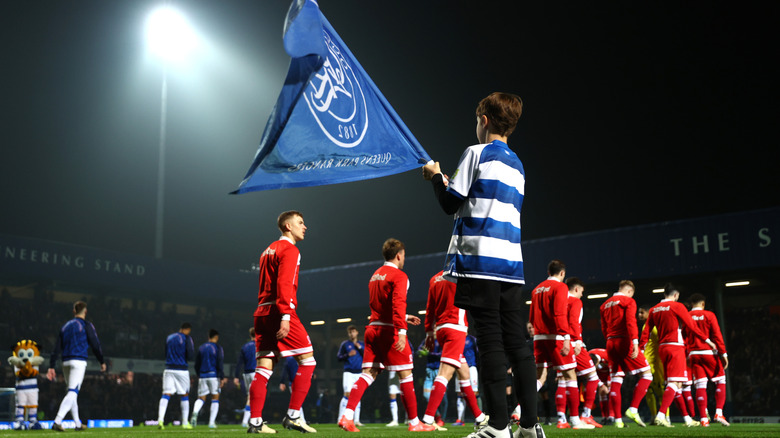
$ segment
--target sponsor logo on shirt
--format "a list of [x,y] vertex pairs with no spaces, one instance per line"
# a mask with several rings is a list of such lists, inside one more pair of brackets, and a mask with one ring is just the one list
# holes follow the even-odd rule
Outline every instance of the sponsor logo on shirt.
[[652,312],[655,313],[661,312],[664,311],[669,311],[671,306],[657,306],[659,307],[655,307]]
[[371,282],[376,281],[384,281],[386,277],[386,274],[382,275],[383,274],[376,274],[372,276],[370,280]]

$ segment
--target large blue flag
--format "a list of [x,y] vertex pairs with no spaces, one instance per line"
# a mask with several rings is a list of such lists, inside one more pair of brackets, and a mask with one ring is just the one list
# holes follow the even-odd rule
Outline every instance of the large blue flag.
[[418,168],[431,159],[402,121],[320,11],[315,0],[295,0],[289,9],[284,30],[284,47],[292,59],[282,91],[268,121],[252,165],[235,193],[263,190],[331,184],[381,177]]

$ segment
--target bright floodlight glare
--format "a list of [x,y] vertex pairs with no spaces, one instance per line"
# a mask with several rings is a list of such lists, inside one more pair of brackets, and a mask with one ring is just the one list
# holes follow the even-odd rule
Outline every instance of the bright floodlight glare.
[[197,37],[194,31],[185,18],[180,12],[170,7],[166,6],[154,10],[147,20],[146,31],[147,43],[152,53],[160,57],[165,60],[174,61],[184,58],[196,45]]
[[726,283],[725,286],[728,287],[746,286],[750,284],[750,282],[748,281],[738,281],[734,282]]

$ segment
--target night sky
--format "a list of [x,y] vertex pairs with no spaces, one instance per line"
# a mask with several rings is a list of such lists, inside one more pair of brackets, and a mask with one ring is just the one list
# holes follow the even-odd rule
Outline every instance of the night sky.
[[[522,221],[524,240],[754,209],[780,205],[778,166],[778,2],[588,2],[319,0],[321,10],[428,153],[450,174],[464,148],[476,142],[474,106],[493,90],[517,93],[525,102],[524,114],[509,143],[524,163],[527,182]],[[0,115],[2,120],[0,162],[0,233],[38,238],[150,256],[154,254],[161,76],[161,65],[146,54],[144,20],[159,2],[147,1],[4,1],[0,18]],[[280,0],[169,1],[186,15],[202,40],[187,62],[169,68],[164,247],[164,258],[233,269],[247,268],[279,233],[274,222],[281,210],[302,210],[309,230],[301,247],[304,269],[381,259],[380,245],[387,236],[405,240],[408,256],[446,250],[452,219],[441,212],[419,171],[356,183],[231,195],[245,175],[286,74],[289,58],[282,48],[282,29],[289,2]]]

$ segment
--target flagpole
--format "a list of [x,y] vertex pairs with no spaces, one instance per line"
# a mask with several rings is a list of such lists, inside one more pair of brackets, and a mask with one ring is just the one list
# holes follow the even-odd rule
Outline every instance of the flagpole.
[[161,92],[160,127],[159,136],[159,148],[158,171],[156,217],[155,240],[155,258],[160,259],[163,253],[163,236],[164,204],[165,163],[165,155],[167,131],[167,66],[163,65]]

